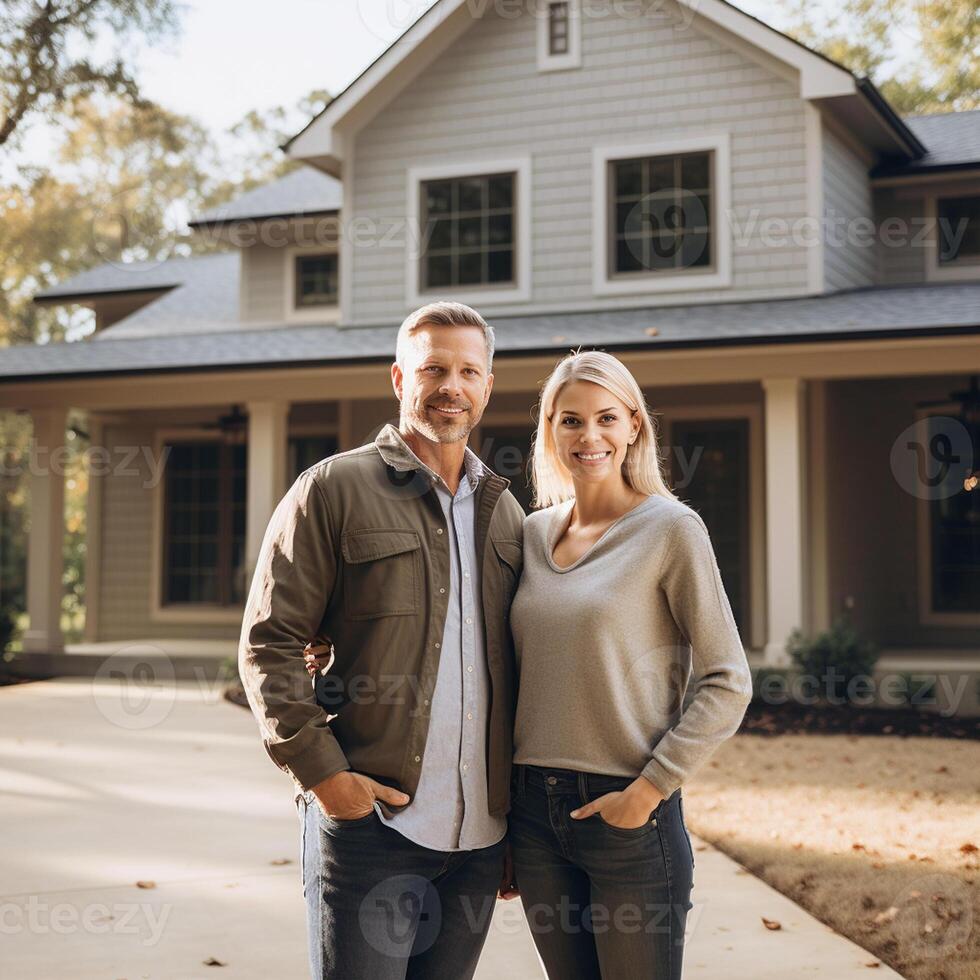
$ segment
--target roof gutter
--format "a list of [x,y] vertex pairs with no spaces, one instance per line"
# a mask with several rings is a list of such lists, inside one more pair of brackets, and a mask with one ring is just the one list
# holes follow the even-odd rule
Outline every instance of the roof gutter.
[[871,80],[866,77],[857,77],[856,82],[858,90],[868,102],[872,108],[894,132],[906,146],[911,159],[921,159],[928,152],[927,147],[923,144],[884,98]]

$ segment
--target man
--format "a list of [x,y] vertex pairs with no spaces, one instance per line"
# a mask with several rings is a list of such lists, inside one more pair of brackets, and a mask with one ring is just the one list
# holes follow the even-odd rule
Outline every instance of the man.
[[[307,905],[312,975],[333,980],[471,977],[485,939],[499,885],[510,876],[504,866],[514,703],[514,664],[507,617],[520,572],[523,511],[506,486],[465,444],[486,406],[492,389],[493,331],[477,312],[461,304],[440,301],[410,314],[400,328],[391,378],[400,406],[400,427],[385,426],[372,444],[323,460],[301,474],[276,508],[265,535],[246,607],[239,652],[240,673],[269,755],[293,777],[302,827],[303,883]],[[334,654],[313,695],[304,664],[304,646],[318,633],[332,638]]]

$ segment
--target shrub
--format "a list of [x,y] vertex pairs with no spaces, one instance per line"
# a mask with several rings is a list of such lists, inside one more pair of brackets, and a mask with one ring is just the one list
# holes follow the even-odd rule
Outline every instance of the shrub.
[[825,700],[848,701],[848,686],[853,678],[870,676],[878,657],[878,648],[872,642],[862,639],[852,625],[842,618],[838,618],[829,630],[808,638],[798,629],[793,630],[787,642],[787,653],[805,675],[817,678],[819,685],[819,697]]

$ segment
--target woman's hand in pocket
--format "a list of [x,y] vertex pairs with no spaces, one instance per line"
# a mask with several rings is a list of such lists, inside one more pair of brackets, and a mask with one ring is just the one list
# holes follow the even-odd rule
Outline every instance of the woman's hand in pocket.
[[643,777],[639,777],[623,791],[608,793],[571,812],[572,819],[585,819],[599,813],[601,819],[612,826],[622,829],[639,829],[650,819],[650,815],[664,798],[652,784]]

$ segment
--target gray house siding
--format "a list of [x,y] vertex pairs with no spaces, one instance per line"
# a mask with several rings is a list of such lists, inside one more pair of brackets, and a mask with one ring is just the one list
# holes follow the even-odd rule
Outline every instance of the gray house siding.
[[[153,554],[153,536],[156,525],[153,518],[155,495],[152,485],[154,476],[141,448],[154,446],[154,431],[152,427],[138,425],[106,426],[105,443],[112,459],[126,461],[125,466],[117,467],[103,482],[103,504],[101,582],[99,600],[99,641],[117,641],[147,638],[204,639],[220,639],[235,635],[235,626],[227,624],[153,621],[150,612]],[[138,452],[131,458],[124,447],[132,447]]]
[[[879,281],[882,285],[921,283],[926,280],[926,246],[923,237],[925,203],[923,197],[907,188],[881,188],[874,191],[874,206],[876,221],[881,231],[877,245],[877,258]],[[896,234],[884,234],[888,229],[882,224],[892,218]]]
[[870,285],[875,281],[876,255],[872,201],[867,162],[828,126],[824,125],[822,135],[822,162],[825,229],[824,277],[826,289],[833,290],[853,288]]
[[[356,136],[350,189],[351,217],[368,216],[378,222],[379,238],[389,229],[402,229],[389,242],[352,248],[350,318],[355,323],[391,322],[407,312],[404,236],[408,168],[455,159],[510,156],[531,158],[531,301],[481,305],[499,313],[546,309],[592,308],[795,295],[807,292],[806,246],[791,242],[775,247],[764,244],[757,224],[768,216],[794,221],[806,215],[804,105],[789,82],[695,28],[668,23],[661,12],[658,17],[583,17],[582,68],[543,74],[537,70],[535,17],[487,16],[472,26],[437,62],[430,66]],[[732,188],[735,234],[731,288],[597,297],[592,288],[593,146],[604,144],[642,143],[719,129],[731,132]]]
[[242,319],[248,322],[281,321],[284,315],[285,257],[283,248],[260,243],[242,249],[242,288],[241,295]]

